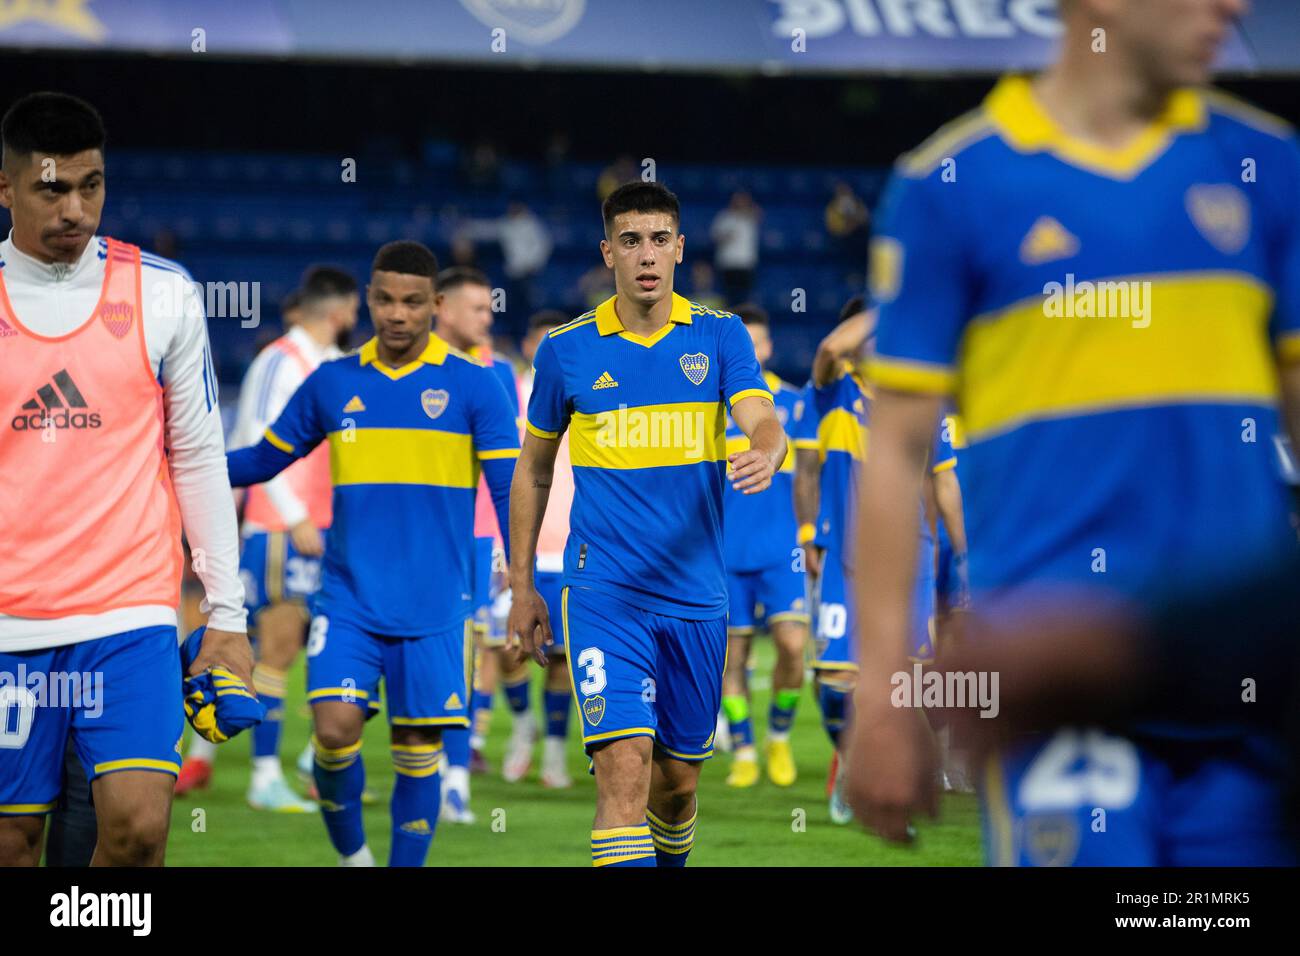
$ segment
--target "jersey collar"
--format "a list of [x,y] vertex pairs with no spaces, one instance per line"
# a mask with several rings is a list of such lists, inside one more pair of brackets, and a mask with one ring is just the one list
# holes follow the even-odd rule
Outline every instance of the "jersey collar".
[[443,365],[449,352],[448,344],[432,332],[427,346],[416,359],[397,369],[390,368],[378,359],[377,350],[377,337],[372,338],[361,346],[359,354],[360,366],[372,364],[376,370],[393,380],[399,379],[417,370],[423,365]]
[[1035,97],[1028,76],[1006,76],[1001,79],[985,100],[984,107],[987,116],[1012,148],[1023,153],[1047,151],[1069,164],[1116,179],[1131,180],[1163,153],[1177,134],[1205,128],[1206,110],[1201,96],[1192,88],[1179,89],[1171,94],[1161,115],[1122,148],[1107,148],[1075,138],[1060,128]]
[[678,324],[692,324],[690,301],[674,292],[669,320],[664,326],[649,336],[643,336],[626,330],[615,309],[616,296],[611,297],[596,307],[595,316],[598,331],[601,336],[617,334],[623,339],[648,348],[660,340]]

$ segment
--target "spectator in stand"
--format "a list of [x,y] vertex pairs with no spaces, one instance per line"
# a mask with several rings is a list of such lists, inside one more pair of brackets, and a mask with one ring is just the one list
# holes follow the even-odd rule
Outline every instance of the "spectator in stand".
[[691,273],[691,297],[693,301],[708,308],[722,310],[726,308],[726,301],[724,297],[715,287],[715,274],[713,268],[706,260],[696,260],[692,266]]
[[748,192],[738,191],[732,195],[729,205],[715,217],[709,232],[715,246],[714,263],[721,275],[726,301],[741,302],[749,300],[759,256],[759,227],[761,212]]
[[585,272],[578,281],[577,293],[584,311],[596,308],[601,303],[615,294],[615,286],[611,270],[600,261]]
[[509,205],[506,215],[498,220],[469,221],[460,234],[468,240],[485,239],[499,242],[501,248],[507,280],[505,310],[506,320],[519,327],[533,310],[533,282],[544,269],[549,259],[553,245],[549,231],[540,218],[523,202],[513,201]]
[[832,239],[841,241],[861,235],[865,236],[865,227],[869,220],[869,212],[864,202],[854,191],[850,184],[841,180],[836,183],[833,194],[825,209],[824,218],[826,230]]
[[639,178],[638,168],[634,160],[629,155],[622,155],[616,159],[614,163],[604,169],[597,180],[597,191],[599,199],[603,203],[610,193],[623,184],[633,181]]

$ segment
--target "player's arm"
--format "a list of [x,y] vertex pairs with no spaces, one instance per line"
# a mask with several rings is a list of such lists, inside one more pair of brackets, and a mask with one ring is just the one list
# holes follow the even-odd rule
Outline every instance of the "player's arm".
[[475,392],[476,398],[472,413],[473,443],[496,513],[506,559],[510,560],[512,540],[509,525],[511,486],[520,450],[517,422],[517,402],[512,402],[504,384],[494,372],[486,371],[483,378],[492,380]]
[[162,360],[166,440],[174,491],[197,574],[203,584],[210,612],[203,651],[190,670],[193,675],[215,665],[222,665],[252,687],[252,656],[247,634],[243,587],[238,574],[238,531],[230,484],[226,475],[223,434],[216,383],[202,303],[191,282],[184,282],[178,326]]
[[849,317],[842,322],[825,338],[820,342],[814,357],[812,369],[812,379],[815,387],[824,388],[834,380],[840,363],[846,360],[855,360],[860,354],[874,326],[875,316],[873,311]]
[[816,577],[820,572],[820,554],[813,544],[816,534],[816,524],[819,506],[822,460],[817,436],[818,422],[813,387],[805,389],[796,406],[792,436],[795,451],[794,506],[798,529],[798,545],[805,549],[805,568]]
[[507,640],[544,663],[544,647],[554,642],[545,601],[536,589],[534,573],[538,540],[549,497],[560,439],[569,422],[569,412],[562,371],[551,339],[542,339],[534,360],[534,383],[528,406],[526,431],[510,491],[509,532],[513,545],[509,568],[512,603],[507,626]]
[[738,317],[725,318],[719,328],[718,347],[721,393],[737,426],[749,439],[749,449],[727,457],[730,467],[729,478],[734,489],[746,494],[758,493],[769,487],[773,477],[784,461],[787,451],[786,434],[777,416],[773,399],[762,376],[751,339]]
[[268,482],[295,461],[311,452],[325,437],[325,431],[317,413],[316,397],[328,368],[323,365],[313,372],[293,394],[283,411],[255,445],[227,453],[227,466],[231,486],[240,487]]

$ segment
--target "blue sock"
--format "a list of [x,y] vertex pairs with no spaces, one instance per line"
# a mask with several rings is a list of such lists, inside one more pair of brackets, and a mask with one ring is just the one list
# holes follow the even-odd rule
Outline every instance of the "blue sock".
[[440,805],[440,776],[438,769],[442,751],[442,744],[422,744],[418,745],[392,745],[391,750],[396,776],[390,807],[392,820],[391,829],[392,839],[388,866],[393,867],[419,867],[424,865],[435,832]]
[[723,695],[722,702],[723,712],[727,719],[732,742],[733,753],[744,747],[752,746],[754,742],[753,730],[748,699],[743,694]]
[[563,738],[567,737],[570,709],[570,695],[568,691],[559,691],[545,690],[544,695],[544,703],[546,714],[546,736]]
[[470,739],[470,731],[462,728],[445,729],[442,734],[445,757],[448,766],[463,767],[469,767],[471,750]]
[[824,727],[833,745],[838,748],[840,736],[845,723],[848,707],[848,690],[821,682],[819,686],[819,700],[822,710]]
[[688,820],[675,823],[667,823],[652,812],[647,811],[647,820],[655,849],[656,867],[684,867],[693,844],[696,818],[697,814],[693,813]]
[[508,679],[503,682],[505,692],[511,711],[516,714],[526,713],[529,708],[529,698],[530,684],[528,672],[524,671],[522,679],[516,678],[512,684]]
[[314,777],[318,789],[323,817],[331,843],[340,855],[349,856],[357,852],[366,842],[362,819],[361,797],[365,782],[364,765],[360,759],[361,742],[335,750],[324,749],[313,735],[313,745],[315,750]]
[[482,741],[486,740],[490,727],[490,721],[492,709],[492,693],[475,688],[471,693],[470,714],[472,722],[472,734],[481,749]]
[[254,689],[260,702],[267,708],[267,714],[263,721],[254,727],[252,733],[252,755],[254,759],[261,757],[279,757],[279,752],[284,713],[285,673],[258,663],[253,670]]
[[794,721],[801,690],[797,689],[774,690],[769,708],[769,734],[788,734]]
[[655,850],[648,825],[643,823],[637,826],[609,828],[591,831],[591,850],[594,867],[652,867],[656,865]]

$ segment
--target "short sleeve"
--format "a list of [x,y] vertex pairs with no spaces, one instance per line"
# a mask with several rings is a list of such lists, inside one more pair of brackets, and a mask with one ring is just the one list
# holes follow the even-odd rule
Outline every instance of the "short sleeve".
[[810,383],[799,392],[795,403],[790,437],[796,450],[818,450],[818,431],[820,420],[820,415],[815,397],[813,385]]
[[936,429],[934,444],[931,457],[931,470],[934,474],[954,468],[957,463],[956,455],[952,442],[952,421],[949,416],[942,417]]
[[570,414],[563,374],[552,340],[548,337],[543,339],[534,357],[534,380],[527,413],[527,429],[536,436],[548,439],[555,439],[568,428]]
[[297,457],[305,456],[325,438],[326,430],[319,412],[321,403],[318,398],[331,371],[329,365],[322,365],[310,374],[293,394],[279,416],[267,429],[264,437],[279,450]]
[[970,311],[970,293],[960,212],[962,198],[956,182],[945,182],[936,172],[919,179],[897,170],[882,202],[881,230],[870,246],[869,268],[872,297],[879,306],[876,347],[869,374],[875,385],[894,390],[943,395],[953,392],[957,351]]
[[720,380],[721,394],[729,410],[737,402],[749,397],[759,396],[774,400],[765,380],[755,354],[752,340],[742,321],[738,317],[730,316],[720,320],[718,344],[718,359],[720,366]]
[[1286,171],[1274,188],[1279,190],[1281,202],[1275,212],[1279,217],[1278,247],[1274,258],[1276,273],[1276,288],[1277,294],[1272,322],[1278,356],[1285,363],[1300,362],[1300,187],[1300,148],[1294,136],[1286,144]]
[[489,369],[472,366],[472,371],[491,381],[471,391],[475,397],[471,419],[472,438],[476,454],[479,460],[517,457],[520,448],[516,409],[505,387],[503,379]]

